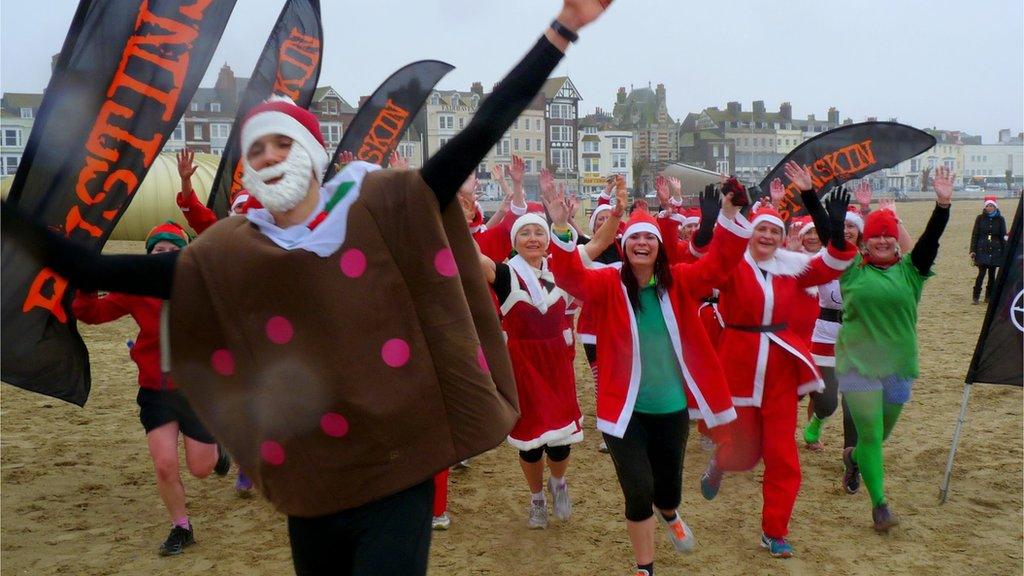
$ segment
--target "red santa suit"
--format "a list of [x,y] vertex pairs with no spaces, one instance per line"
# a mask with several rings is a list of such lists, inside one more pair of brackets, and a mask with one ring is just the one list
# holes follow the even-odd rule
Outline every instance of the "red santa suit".
[[[720,217],[719,227],[706,258],[694,264],[676,264],[670,267],[674,286],[661,297],[661,309],[683,377],[690,418],[703,419],[710,427],[728,423],[736,418],[722,370],[709,340],[697,318],[697,301],[715,284],[724,280],[740,258],[749,237],[749,230],[731,220]],[[601,384],[597,396],[597,429],[616,437],[622,437],[630,421],[639,389],[641,376],[639,337],[635,316],[618,268],[587,269],[572,242],[565,242],[553,235],[551,267],[559,284],[572,294],[595,306],[595,319],[597,327],[598,369]],[[658,231],[654,218],[644,213],[651,231]],[[631,229],[638,217],[636,211],[627,228]]]
[[[527,451],[543,446],[563,446],[583,440],[582,417],[576,396],[572,350],[574,342],[571,318],[566,313],[572,297],[557,286],[545,260],[540,269],[533,268],[518,254],[506,264],[497,264],[495,287],[501,302],[502,323],[513,368],[519,400],[520,417],[508,436],[508,442],[520,451]],[[533,214],[523,217],[512,230],[510,238],[521,225],[534,224],[546,227],[546,220]],[[506,296],[502,278],[505,274],[508,282]]]
[[[855,257],[856,249],[852,245],[842,252],[829,245],[828,251],[812,258],[779,248],[771,260],[756,263],[748,251],[744,253],[743,261],[720,287],[721,311],[725,325],[718,347],[719,354],[738,414],[730,442],[720,445],[714,462],[720,470],[733,471],[748,470],[764,458],[762,529],[767,536],[781,538],[788,534],[788,525],[801,480],[797,448],[794,436],[797,420],[797,395],[823,390],[823,383],[811,356],[807,342],[790,327],[795,313],[807,297],[805,289],[838,278]],[[753,221],[754,227],[764,220],[784,227],[774,208],[760,211]]]

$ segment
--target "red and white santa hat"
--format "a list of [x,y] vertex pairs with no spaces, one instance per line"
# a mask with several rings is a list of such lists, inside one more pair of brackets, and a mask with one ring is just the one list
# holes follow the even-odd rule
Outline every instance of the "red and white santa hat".
[[669,217],[672,219],[679,222],[681,226],[694,225],[698,225],[700,221],[700,213],[698,209],[689,209],[680,207]]
[[993,195],[989,195],[984,197],[984,206],[992,205],[998,209],[997,197]]
[[864,220],[858,207],[853,205],[849,206],[844,220],[855,225],[860,233],[863,234],[864,230]]
[[898,238],[899,232],[899,223],[894,213],[890,210],[877,210],[868,214],[862,234],[865,241],[877,237],[885,237]]
[[515,241],[517,233],[525,226],[531,224],[537,224],[547,235],[548,231],[548,222],[542,214],[534,212],[530,212],[517,218],[510,231],[510,237],[513,247],[515,246]]
[[596,233],[595,225],[598,215],[606,211],[610,212],[613,208],[610,204],[603,204],[597,206],[594,210],[591,216],[589,221],[591,233]]
[[234,213],[236,209],[240,206],[245,206],[251,197],[247,190],[240,190],[234,197],[231,203],[230,211]]
[[659,242],[663,242],[662,236],[656,220],[647,210],[637,209],[632,212],[630,218],[622,235],[621,241],[624,246],[626,239],[633,235],[641,233],[650,233],[656,236]]
[[812,218],[808,215],[795,218],[791,220],[790,225],[795,227],[799,222],[798,236],[802,236],[811,230],[816,228]]
[[751,221],[751,229],[755,228],[761,223],[765,222],[773,224],[785,230],[785,224],[779,212],[773,207],[769,206],[766,206],[759,209],[753,213],[753,218]]
[[243,122],[240,141],[243,153],[258,139],[269,134],[279,134],[289,137],[301,146],[311,157],[318,179],[322,178],[329,162],[329,156],[326,151],[317,117],[309,111],[296,105],[289,97],[275,95],[251,109]]

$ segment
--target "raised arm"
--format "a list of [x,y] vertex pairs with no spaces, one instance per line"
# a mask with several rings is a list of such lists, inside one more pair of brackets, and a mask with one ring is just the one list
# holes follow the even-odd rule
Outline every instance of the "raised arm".
[[938,253],[939,241],[949,220],[954,178],[952,172],[943,165],[936,169],[933,186],[936,196],[936,205],[922,235],[918,240],[911,253],[911,260],[915,267],[922,276],[928,275]]
[[175,263],[180,252],[171,252],[149,255],[101,255],[68,240],[31,221],[4,202],[0,208],[0,221],[5,241],[9,239],[39,260],[41,264],[50,268],[80,290],[118,292],[169,299],[173,283]]
[[624,177],[617,175],[613,182],[617,200],[615,206],[609,211],[609,217],[595,233],[593,237],[584,247],[588,259],[592,262],[597,258],[610,246],[615,242],[620,222],[623,215],[624,208],[628,201],[626,185]]
[[[463,181],[480,163],[491,148],[495,145],[533,99],[564,55],[570,42],[550,26],[530,51],[498,85],[490,97],[486,99],[468,125],[424,164],[421,173],[424,180],[436,195],[441,209],[446,208]],[[573,34],[600,16],[612,0],[564,0],[563,8],[555,20]]]
[[717,217],[717,226],[706,254],[694,263],[680,263],[672,266],[673,278],[681,280],[692,298],[697,299],[705,297],[716,287],[721,285],[725,282],[742,259],[752,232],[745,219],[739,212],[740,207],[732,204],[732,193],[725,195],[720,212]]
[[98,324],[113,321],[131,312],[124,302],[125,295],[118,293],[114,293],[101,297],[94,292],[86,292],[79,289],[72,302],[72,313],[78,320],[88,324]]

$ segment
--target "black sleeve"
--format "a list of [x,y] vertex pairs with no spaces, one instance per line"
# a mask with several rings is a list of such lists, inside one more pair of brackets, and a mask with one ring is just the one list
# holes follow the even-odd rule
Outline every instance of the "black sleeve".
[[589,243],[592,239],[588,236],[582,234],[578,234],[577,242],[577,246],[581,245],[585,245]]
[[969,248],[969,253],[976,253],[976,249],[980,226],[982,222],[980,214],[976,219],[972,231]]
[[510,294],[511,290],[511,271],[508,265],[503,263],[496,263],[495,268],[495,279],[493,285],[494,290],[497,296],[499,303],[503,304]]
[[831,228],[829,216],[823,206],[817,193],[813,189],[808,191],[801,191],[801,198],[805,207],[813,222],[817,233],[823,247],[827,246],[831,237]]
[[66,239],[25,218],[14,209],[4,203],[2,214],[4,240],[11,239],[45,265],[67,279],[72,286],[83,290],[117,292],[169,299],[173,282],[174,269],[179,252],[171,252],[152,255],[101,255]]
[[938,252],[940,238],[948,222],[950,214],[950,207],[941,207],[937,203],[924,231],[918,240],[911,253],[911,260],[921,275],[927,275],[930,271]]
[[469,124],[427,161],[421,169],[423,179],[436,195],[441,209],[445,209],[467,177],[474,171],[489,151],[501,138],[537,94],[564,54],[543,36],[537,43],[500,83],[480,107]]

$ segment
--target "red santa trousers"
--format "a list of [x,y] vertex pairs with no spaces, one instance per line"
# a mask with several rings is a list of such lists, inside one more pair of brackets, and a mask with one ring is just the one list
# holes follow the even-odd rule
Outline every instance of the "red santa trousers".
[[788,534],[788,525],[801,483],[801,474],[795,434],[797,423],[797,386],[799,374],[796,358],[782,350],[773,343],[770,348],[766,370],[765,387],[760,407],[748,406],[736,407],[738,418],[731,425],[731,441],[720,445],[715,457],[717,468],[726,471],[744,471],[753,468],[760,459],[764,460],[762,524],[762,531],[770,537],[781,538]]
[[449,470],[447,468],[435,475],[433,480],[435,489],[433,508],[433,517],[441,516],[447,509],[447,500],[448,488]]

